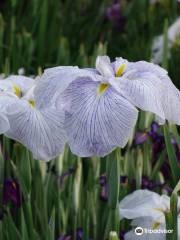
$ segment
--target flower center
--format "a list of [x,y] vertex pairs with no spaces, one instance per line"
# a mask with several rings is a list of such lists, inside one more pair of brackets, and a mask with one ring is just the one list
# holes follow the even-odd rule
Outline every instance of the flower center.
[[13,86],[13,90],[16,95],[16,96],[20,98],[22,94],[21,91],[21,90],[15,83]]
[[154,222],[152,226],[153,231],[154,230],[157,229],[160,225],[162,223],[158,222]]
[[103,93],[104,95],[104,92],[108,89],[109,85],[110,84],[105,83],[101,83],[98,87],[97,92],[100,97]]
[[115,77],[120,77],[123,73],[126,67],[126,64],[121,64],[119,68],[116,70]]

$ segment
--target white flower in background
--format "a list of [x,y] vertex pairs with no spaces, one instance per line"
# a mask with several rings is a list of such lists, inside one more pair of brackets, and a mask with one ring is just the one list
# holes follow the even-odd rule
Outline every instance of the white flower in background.
[[[152,49],[152,62],[157,64],[162,63],[163,55],[163,48],[164,38],[162,34],[161,36],[159,36],[155,37],[153,42]],[[168,47],[171,48],[176,40],[176,39],[180,37],[180,18],[179,18],[169,27],[168,32]]]
[[[137,190],[125,197],[119,204],[120,218],[133,219],[131,223],[133,230],[129,232],[125,235],[125,240],[134,240],[138,239],[149,240],[153,239],[164,240],[166,239],[165,233],[155,233],[151,234],[149,233],[145,233],[139,237],[135,233],[135,228],[140,227],[144,229],[157,230],[159,229],[164,230],[166,229],[165,218],[165,213],[170,211],[170,198],[166,195],[160,195],[154,192],[147,190]],[[178,230],[180,231],[180,216],[178,216]],[[180,200],[178,200],[178,208],[180,208]],[[180,238],[180,232],[179,233],[178,232]]]

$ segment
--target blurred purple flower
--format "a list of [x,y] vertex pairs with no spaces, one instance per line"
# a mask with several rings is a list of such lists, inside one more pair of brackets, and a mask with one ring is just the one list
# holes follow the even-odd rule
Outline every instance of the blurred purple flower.
[[[82,240],[83,238],[83,229],[80,227],[79,226],[76,230],[76,240]],[[73,235],[71,234],[66,234],[61,236],[57,239],[60,240],[72,240],[73,239]]]
[[[142,176],[141,188],[143,189],[154,190],[158,188],[166,190],[170,193],[172,192],[170,188],[167,188],[167,187],[166,183],[163,183],[157,182],[148,178],[147,176]],[[107,178],[105,174],[104,174],[99,177],[99,183],[101,188],[100,191],[100,200],[104,201],[104,202],[108,201],[108,185]],[[122,186],[126,186],[128,185],[131,189],[132,191],[136,190],[136,180],[134,179],[129,180],[127,176],[121,176],[120,178],[120,182]]]
[[163,137],[163,135],[159,133],[158,134],[159,125],[155,122],[154,121],[151,125],[151,128],[149,132],[148,130],[148,134],[152,139],[153,141],[157,141],[155,140],[159,139],[159,137]]
[[177,159],[180,165],[180,150],[179,148],[176,152]]
[[83,230],[80,226],[78,229],[77,227],[76,234],[76,239],[78,240],[82,240],[83,236]]
[[137,145],[142,144],[147,141],[149,137],[148,133],[144,132],[140,132],[136,133],[134,140],[134,145]]
[[124,240],[125,238],[124,237],[126,232],[123,230],[121,230],[119,234],[119,236],[120,240]]
[[100,198],[101,200],[106,202],[108,199],[108,188],[107,179],[106,175],[101,175],[99,179],[99,183],[101,187],[100,196]]
[[142,189],[154,190],[156,188],[161,188],[161,189],[163,188],[165,184],[164,183],[162,184],[163,183],[158,183],[155,181],[150,179],[146,176],[143,176],[142,179]]
[[60,184],[62,186],[66,178],[71,175],[75,172],[75,169],[72,167],[67,170],[68,171],[63,172],[59,178]]
[[3,204],[6,205],[9,203],[13,204],[14,207],[20,207],[22,202],[22,196],[18,182],[14,180],[8,179],[4,181],[3,188]]
[[158,131],[159,127],[159,125],[155,122],[153,122],[149,131],[142,132],[138,132],[135,136],[133,143],[133,146],[136,146],[142,144],[148,140],[149,139],[153,140],[152,141],[152,147],[153,155],[153,159],[157,159],[157,158],[162,151],[165,147],[165,143],[163,134],[162,134]]
[[124,26],[125,20],[123,16],[121,14],[121,6],[119,2],[115,1],[110,7],[109,6],[106,12],[106,16],[108,20],[112,22],[114,26],[118,28],[118,30],[122,30]]
[[57,239],[60,240],[72,240],[72,239],[71,235],[64,235],[62,236],[61,236]]

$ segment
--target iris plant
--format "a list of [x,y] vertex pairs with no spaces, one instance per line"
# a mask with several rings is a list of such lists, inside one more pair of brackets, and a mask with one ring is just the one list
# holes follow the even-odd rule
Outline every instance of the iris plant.
[[112,63],[108,56],[99,56],[96,60],[96,69],[80,69],[77,67],[58,67],[45,70],[44,74],[35,80],[32,86],[17,84],[25,78],[21,76],[0,81],[0,89],[2,89],[6,81],[7,89],[2,90],[0,103],[3,107],[6,114],[2,115],[1,128],[6,135],[11,138],[23,143],[29,149],[33,152],[35,158],[47,160],[51,159],[63,151],[64,143],[68,143],[73,153],[82,157],[95,156],[93,155],[104,156],[117,147],[124,147],[131,136],[138,117],[138,109],[154,113],[158,122],[163,125],[167,120],[175,124],[180,124],[180,92],[173,84],[168,76],[167,71],[156,65],[144,61],[134,62],[129,62],[122,58],[118,58]]

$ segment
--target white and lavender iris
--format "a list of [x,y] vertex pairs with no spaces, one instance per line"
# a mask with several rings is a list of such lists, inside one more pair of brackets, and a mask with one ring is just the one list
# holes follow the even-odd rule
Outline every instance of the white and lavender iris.
[[[5,120],[1,126],[6,136],[20,142],[24,145],[30,150],[31,150],[35,158],[43,160],[49,160],[55,157],[60,154],[63,150],[66,139],[66,135],[64,129],[64,113],[62,110],[58,110],[51,106],[46,107],[45,104],[41,106],[38,98],[34,94],[36,87],[36,83],[32,86],[24,93],[22,85],[20,88],[16,81],[16,85],[13,85],[13,87],[3,91],[3,93],[0,98],[0,103],[1,107],[3,106],[4,113],[3,117],[7,120],[7,126],[5,126]],[[9,81],[4,80],[2,88],[6,83],[9,87],[11,80],[7,80]],[[24,77],[18,75],[18,81],[22,81]],[[28,80],[26,86],[27,88]]]
[[[166,229],[165,217],[165,213],[170,211],[170,198],[166,195],[160,195],[154,192],[147,190],[137,190],[127,196],[120,202],[119,206],[120,218],[132,219],[131,225],[134,229],[125,234],[125,240],[134,240],[138,239],[149,240],[151,239],[154,240],[156,239],[163,240],[167,239],[165,233],[158,234],[144,234],[138,237],[135,233],[134,228],[138,227],[145,228],[151,230],[155,230],[159,229],[164,230]],[[178,235],[180,238],[180,215],[178,215]],[[180,198],[178,198],[178,212],[180,208]]]
[[116,74],[112,68],[108,57],[98,57],[96,63],[96,68],[98,72],[89,70],[90,76],[88,72],[76,77],[76,78],[68,87],[64,92],[60,102],[64,102],[65,116],[65,128],[68,138],[68,142],[73,153],[83,157],[91,156],[93,155],[104,156],[111,152],[115,147],[119,146],[124,147],[132,133],[133,128],[136,122],[138,113],[137,109],[127,100],[111,85],[110,80]]
[[[109,57],[105,56],[97,57],[96,64],[96,69],[90,69],[80,70],[74,75],[66,89],[55,101],[56,107],[63,106],[65,111],[65,128],[68,138],[68,142],[73,153],[82,157],[93,156],[91,155],[105,156],[118,146],[124,147],[131,135],[137,119],[138,112],[137,107],[145,111],[149,111],[157,115],[158,122],[163,124],[166,119],[173,123],[180,124],[180,96],[179,92],[172,83],[165,70],[158,66],[144,61],[134,62],[134,63],[118,57],[115,62],[111,63]],[[66,77],[59,75],[59,79],[65,83]]]
[[134,62],[128,62],[126,59],[118,58],[112,64],[108,56],[98,56],[96,62],[96,69],[81,69],[69,66],[63,67],[58,67],[45,70],[44,74],[35,81],[27,79],[22,76],[11,77],[5,80],[0,80],[0,91],[1,89],[0,102],[1,107],[0,116],[0,133],[4,132],[11,138],[20,141],[31,150],[36,158],[48,160],[58,155],[63,149],[67,137],[67,141],[73,153],[83,157],[98,155],[99,156],[104,156],[111,152],[115,147],[123,147],[127,144],[137,120],[138,114],[138,108],[154,113],[161,125],[167,120],[176,124],[180,124],[180,92],[173,84],[167,74],[167,71],[156,65],[144,61]]

